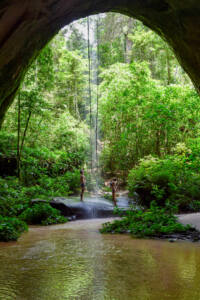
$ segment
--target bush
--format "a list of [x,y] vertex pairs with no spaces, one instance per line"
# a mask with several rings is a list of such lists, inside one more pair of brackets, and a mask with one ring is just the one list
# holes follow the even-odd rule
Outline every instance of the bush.
[[[194,211],[199,210],[198,202],[200,199],[200,174],[195,170],[196,168],[194,157],[192,157],[190,151],[185,150],[182,144],[177,144],[174,155],[168,156],[162,159],[149,156],[141,160],[138,166],[130,171],[128,178],[128,185],[130,193],[133,196],[136,192],[139,196],[139,200],[140,204],[146,207],[150,207],[151,201],[156,200],[156,203],[163,208],[167,202],[177,205],[180,211]],[[193,167],[195,163],[195,169]]]
[[17,140],[14,134],[9,133],[1,130],[0,133],[0,153],[9,156],[15,154],[16,154],[16,146]]
[[75,170],[72,172],[67,172],[61,176],[57,176],[56,178],[52,178],[47,176],[44,176],[40,179],[38,181],[39,186],[41,190],[39,195],[36,197],[40,198],[42,194],[52,197],[53,196],[67,196],[70,194],[77,192],[80,187],[80,172],[79,170]]
[[57,151],[51,151],[46,148],[33,148],[33,149],[25,147],[23,152],[23,156],[21,160],[21,165],[22,169],[21,172],[22,178],[25,184],[28,185],[38,184],[41,179],[45,176],[51,178],[56,178],[63,175],[67,173],[72,173],[76,171],[76,169],[80,169],[83,162],[83,159],[79,153],[75,154],[76,153],[68,153],[61,151],[55,150]]
[[106,200],[113,201],[112,195],[107,193],[108,194],[104,194],[103,196]]
[[174,171],[175,167],[170,160],[163,160],[149,156],[140,161],[140,164],[134,169],[130,171],[128,178],[128,182],[129,190],[132,195],[135,191],[139,196],[139,198],[142,205],[149,207],[152,200],[156,199],[158,205],[163,206],[165,205],[165,200],[169,197],[172,186],[170,183],[175,183]]
[[18,179],[14,177],[8,177],[4,179],[3,180],[0,176],[0,215],[3,216],[7,216],[11,217],[14,216],[18,216],[22,211],[28,207],[29,203],[29,198],[27,193],[27,189],[23,187],[19,184]]
[[[114,222],[110,222],[103,224],[103,228],[99,231],[102,233],[124,233],[128,232],[138,237],[152,236],[156,236],[169,234],[187,231],[191,228],[190,225],[185,225],[187,226],[181,224],[177,221],[177,217],[172,214],[171,208],[164,208],[160,209],[155,202],[151,202],[151,207],[147,211],[132,209],[126,211],[126,215],[119,220],[115,220]],[[116,213],[122,213],[119,209]]]
[[28,208],[18,217],[22,220],[28,223],[29,224],[36,224],[49,225],[53,224],[64,223],[68,221],[65,217],[61,216],[60,211],[56,210],[58,209],[52,208],[49,204],[43,203],[38,203],[29,208]]
[[16,218],[6,217],[4,217],[0,216],[0,241],[6,241],[4,242],[10,241],[14,241],[18,239],[20,237],[21,233],[28,230],[26,223]]

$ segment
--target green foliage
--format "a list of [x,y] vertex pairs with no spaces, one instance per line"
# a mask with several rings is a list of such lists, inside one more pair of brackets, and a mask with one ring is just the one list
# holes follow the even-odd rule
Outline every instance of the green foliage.
[[71,52],[66,49],[66,42],[64,37],[62,33],[56,37],[52,43],[52,44],[56,43],[55,47],[59,48],[54,48],[54,52],[56,63],[55,67],[56,71],[55,76],[54,98],[53,106],[57,115],[61,113],[67,108],[71,115],[79,120],[81,116],[83,118],[84,110],[83,100],[86,96],[85,91],[86,78],[85,73],[87,71],[86,67],[86,63],[82,57],[75,51]]
[[[88,126],[82,121],[85,117],[86,108],[82,101],[85,99],[85,84],[86,62],[75,52],[71,52],[66,49],[66,42],[63,34],[61,32],[43,51],[31,67],[26,75],[24,82],[19,94],[21,103],[20,122],[20,135],[21,141],[26,130],[25,141],[25,146],[29,147],[38,148],[42,146],[46,147],[52,150],[61,150],[69,152],[77,152],[85,154],[88,149],[88,139],[89,133]],[[17,98],[7,113],[6,119],[3,125],[4,130],[11,133],[17,133],[18,113],[18,103]]]
[[61,151],[53,152],[45,148],[37,149],[25,148],[22,163],[22,177],[20,182],[14,177],[0,178],[0,215],[12,217],[17,216],[29,207],[31,199],[39,198],[42,199],[46,199],[58,196],[66,196],[78,192],[80,185],[80,166],[82,163],[82,158],[79,154],[67,153]]
[[45,148],[41,148],[39,149],[26,149],[23,157],[22,164],[22,177],[23,181],[27,186],[31,187],[35,190],[35,194],[34,198],[43,196],[66,196],[77,191],[80,185],[80,175],[79,171],[83,163],[83,158],[81,153],[67,153],[63,151],[58,151],[52,152]]
[[[99,115],[101,119],[97,127],[99,132],[98,152],[102,146],[101,163],[103,176],[113,172],[125,181],[128,173],[139,162],[138,166],[129,173],[129,186],[131,193],[138,192],[143,205],[149,206],[153,199],[162,207],[168,202],[177,204],[180,209],[200,210],[199,184],[200,150],[198,138],[199,134],[200,104],[198,94],[184,83],[190,83],[174,58],[171,51],[161,39],[137,21],[122,15],[112,13],[90,18],[94,38],[91,48],[91,70],[92,115],[90,116],[90,102],[88,88],[87,41],[81,31],[81,24],[87,24],[83,19],[77,28],[75,23],[64,32],[60,32],[44,49],[29,69],[20,90],[19,97],[8,111],[0,136],[0,164],[3,158],[16,160],[17,152],[17,132],[19,128],[21,141],[20,162],[21,174],[19,183],[15,177],[0,179],[0,214],[5,217],[12,217],[27,214],[27,218],[35,214],[41,219],[40,211],[45,213],[49,208],[30,208],[30,199],[37,198],[48,199],[55,196],[66,196],[77,192],[80,188],[80,178],[79,169],[85,166],[90,156],[90,135],[94,137],[94,116],[97,111],[96,98],[97,89],[96,81],[101,83],[99,94]],[[88,190],[92,190],[96,179],[93,175],[86,172]],[[11,166],[14,172],[5,173],[3,170],[1,176],[16,175],[14,162]],[[47,214],[45,218],[47,224],[54,222],[57,217],[52,218]],[[99,56],[97,72],[94,59]],[[92,128],[89,128],[90,118],[92,117]],[[102,73],[97,80],[96,73]],[[94,42],[98,42],[98,52]],[[20,111],[20,122],[18,124],[18,115]],[[20,110],[18,105],[20,98]]]
[[42,176],[39,180],[39,185],[41,188],[41,196],[43,190],[44,193],[45,191],[44,195],[49,196],[69,196],[67,195],[77,193],[80,187],[80,170],[75,170],[72,172],[67,172],[61,176],[57,176],[56,178],[52,178],[48,176]]
[[63,175],[67,172],[72,172],[81,167],[83,163],[83,157],[82,153],[67,153],[63,151],[58,150],[53,152],[46,148],[43,147],[39,148],[26,148],[23,155],[21,165],[22,163],[22,176],[29,186],[30,185],[38,182],[38,179],[46,175],[53,178]]
[[[150,207],[147,211],[133,209],[126,211],[126,214],[119,220],[117,220],[103,224],[103,228],[101,229],[101,233],[124,233],[128,232],[138,237],[143,237],[147,236],[149,237],[153,236],[154,237],[162,235],[175,233],[187,231],[191,228],[190,225],[183,225],[178,222],[176,217],[171,213],[171,207],[165,208],[161,208],[157,206],[155,202],[152,202]],[[117,213],[122,213],[119,209]]]
[[113,199],[111,194],[107,194],[109,193],[105,194],[104,193],[104,198],[110,201],[114,201],[111,199]]
[[29,197],[30,197],[28,189],[19,184],[17,178],[13,177],[8,177],[4,179],[0,178],[0,215],[2,216],[6,216],[10,217],[17,216],[25,209],[28,207],[29,201]]
[[180,211],[199,211],[200,188],[199,190],[200,182],[200,175],[197,166],[200,167],[198,154],[195,161],[195,154],[183,144],[177,144],[176,148],[174,148],[174,155],[168,156],[162,159],[157,158],[150,156],[141,159],[139,164],[129,172],[128,181],[129,190],[132,195],[136,192],[139,196],[139,200],[142,205],[149,207],[152,200],[155,200],[159,206],[164,206],[168,202],[176,204]]
[[144,63],[120,64],[115,64],[101,74],[102,81],[101,86],[101,95],[100,106],[102,133],[104,143],[104,147],[102,152],[101,161],[107,172],[115,173],[121,171],[122,176],[127,175],[127,171],[138,162],[139,159],[150,154],[162,157],[172,152],[175,145],[180,142],[184,142],[190,138],[194,138],[198,135],[199,129],[199,96],[192,90],[189,87],[173,86],[164,87],[158,82],[152,79],[148,65]]
[[166,85],[179,82],[185,83],[189,83],[189,79],[187,75],[183,71],[174,55],[172,50],[166,42],[156,33],[151,30],[140,22],[136,20],[135,25],[132,31],[128,36],[133,45],[131,52],[131,60],[141,62],[148,61],[151,71],[153,78],[161,80]]
[[[47,189],[47,192],[51,190],[53,195],[53,190],[59,192],[59,184],[62,191],[66,195],[70,192],[76,192],[80,184],[79,183],[80,176],[79,171],[83,164],[85,159],[85,153],[80,151],[80,152],[71,151],[67,152],[59,150],[52,151],[47,148],[43,147],[37,148],[33,148],[25,147],[21,161],[21,185],[26,185],[23,187],[29,189],[29,194],[35,194],[31,192],[31,188],[38,194],[39,189]],[[0,179],[0,188],[2,190],[0,197],[4,197],[10,193],[10,198],[16,198],[16,195],[20,189],[16,178],[11,178],[11,177],[6,180]],[[9,160],[11,154],[5,151],[2,145],[2,156],[5,156]],[[16,159],[16,150],[13,146],[12,157]],[[8,150],[11,149],[8,143]],[[13,170],[14,173],[17,170]],[[10,186],[11,190],[8,190]],[[8,137],[11,135],[7,135]],[[6,141],[8,140],[6,137]]]
[[78,118],[78,120],[73,117],[69,112],[65,110],[65,112],[59,115],[59,122],[55,124],[52,128],[51,135],[51,144],[47,142],[48,147],[53,150],[60,150],[68,152],[70,152],[74,155],[78,155],[82,157],[82,159],[84,159],[89,147],[89,130],[85,123],[80,121]]
[[54,224],[63,223],[67,222],[67,219],[65,217],[61,216],[60,211],[56,210],[58,209],[52,208],[49,204],[43,203],[39,203],[34,205],[33,206],[26,209],[19,217],[22,220],[28,223],[29,224],[34,224],[49,225]]
[[[86,22],[87,18],[78,20],[77,21],[72,23],[63,30],[63,34],[66,35],[68,35],[66,42],[67,49],[70,51],[76,51],[80,53],[83,57],[87,57],[87,42],[86,38],[83,34],[79,29],[82,26],[86,27]],[[78,27],[77,29],[77,25],[78,23]]]
[[0,131],[0,155],[3,156],[1,155],[13,156],[14,153],[15,155],[16,145],[16,138],[14,134],[11,134],[5,131]]
[[[42,199],[48,199],[57,196],[68,196],[69,194],[73,194],[79,191],[80,187],[80,169],[83,164],[84,158],[84,152],[72,150],[70,152],[70,146],[68,152],[60,150],[51,151],[50,149],[44,147],[36,148],[25,147],[23,153],[21,160],[21,179],[19,183],[19,180],[13,176],[12,177],[0,178],[0,215],[6,217],[14,217],[19,215],[29,208],[31,199],[39,198]],[[2,155],[9,159],[10,154],[11,155],[16,158],[16,151],[15,147],[16,143],[16,138],[12,135],[1,131],[2,140],[1,149]],[[45,222],[49,224],[53,222],[61,221],[64,219],[55,217],[51,220],[50,216]],[[5,147],[4,142],[6,143],[7,148]]]
[[130,56],[131,52],[132,44],[131,40],[129,39],[129,35],[135,27],[135,20],[126,16],[121,14],[112,13],[108,13],[99,17],[98,24],[99,22],[99,32],[98,36],[99,42],[99,54],[100,66],[104,68],[108,68],[109,66],[118,62],[124,63],[125,62],[130,62]]
[[10,217],[4,217],[0,215],[0,241],[8,242],[9,241],[16,241],[20,236],[23,232],[28,230],[26,223],[16,218]]

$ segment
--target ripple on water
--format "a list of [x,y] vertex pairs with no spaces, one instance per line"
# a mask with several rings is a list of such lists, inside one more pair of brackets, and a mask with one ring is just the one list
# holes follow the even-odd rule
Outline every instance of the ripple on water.
[[23,235],[17,243],[0,244],[0,300],[68,300],[72,299],[91,300],[103,300],[107,299],[118,300],[131,300],[135,299],[146,300],[163,300],[167,299],[200,300],[200,249],[199,244],[193,244],[186,242],[172,244],[164,241],[134,239],[126,235],[102,235],[97,231],[100,225],[104,220],[79,221],[50,227],[33,227],[28,234]]

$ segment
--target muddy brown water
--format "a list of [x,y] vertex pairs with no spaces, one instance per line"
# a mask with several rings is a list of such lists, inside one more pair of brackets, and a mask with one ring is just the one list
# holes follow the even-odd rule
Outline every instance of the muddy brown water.
[[31,227],[28,233],[23,234],[17,243],[0,243],[0,300],[69,300],[74,299],[91,300],[163,300],[167,299],[186,300],[200,300],[200,243],[182,242],[171,243],[167,241],[134,239],[127,235],[102,235],[97,231],[101,224],[108,219],[93,219],[46,227]]

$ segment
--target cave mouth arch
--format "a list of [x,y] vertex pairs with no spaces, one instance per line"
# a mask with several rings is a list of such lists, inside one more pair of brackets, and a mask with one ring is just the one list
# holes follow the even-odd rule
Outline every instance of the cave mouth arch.
[[2,0],[0,6],[0,127],[6,112],[14,98],[26,71],[30,64],[37,56],[41,50],[46,44],[61,28],[75,20],[94,14],[102,13],[111,11],[121,13],[142,21],[147,26],[164,38],[172,48],[178,60],[183,68],[189,76],[198,92],[200,92],[200,8],[200,0],[181,0],[172,0],[113,0],[45,0],[12,0],[14,1]]

